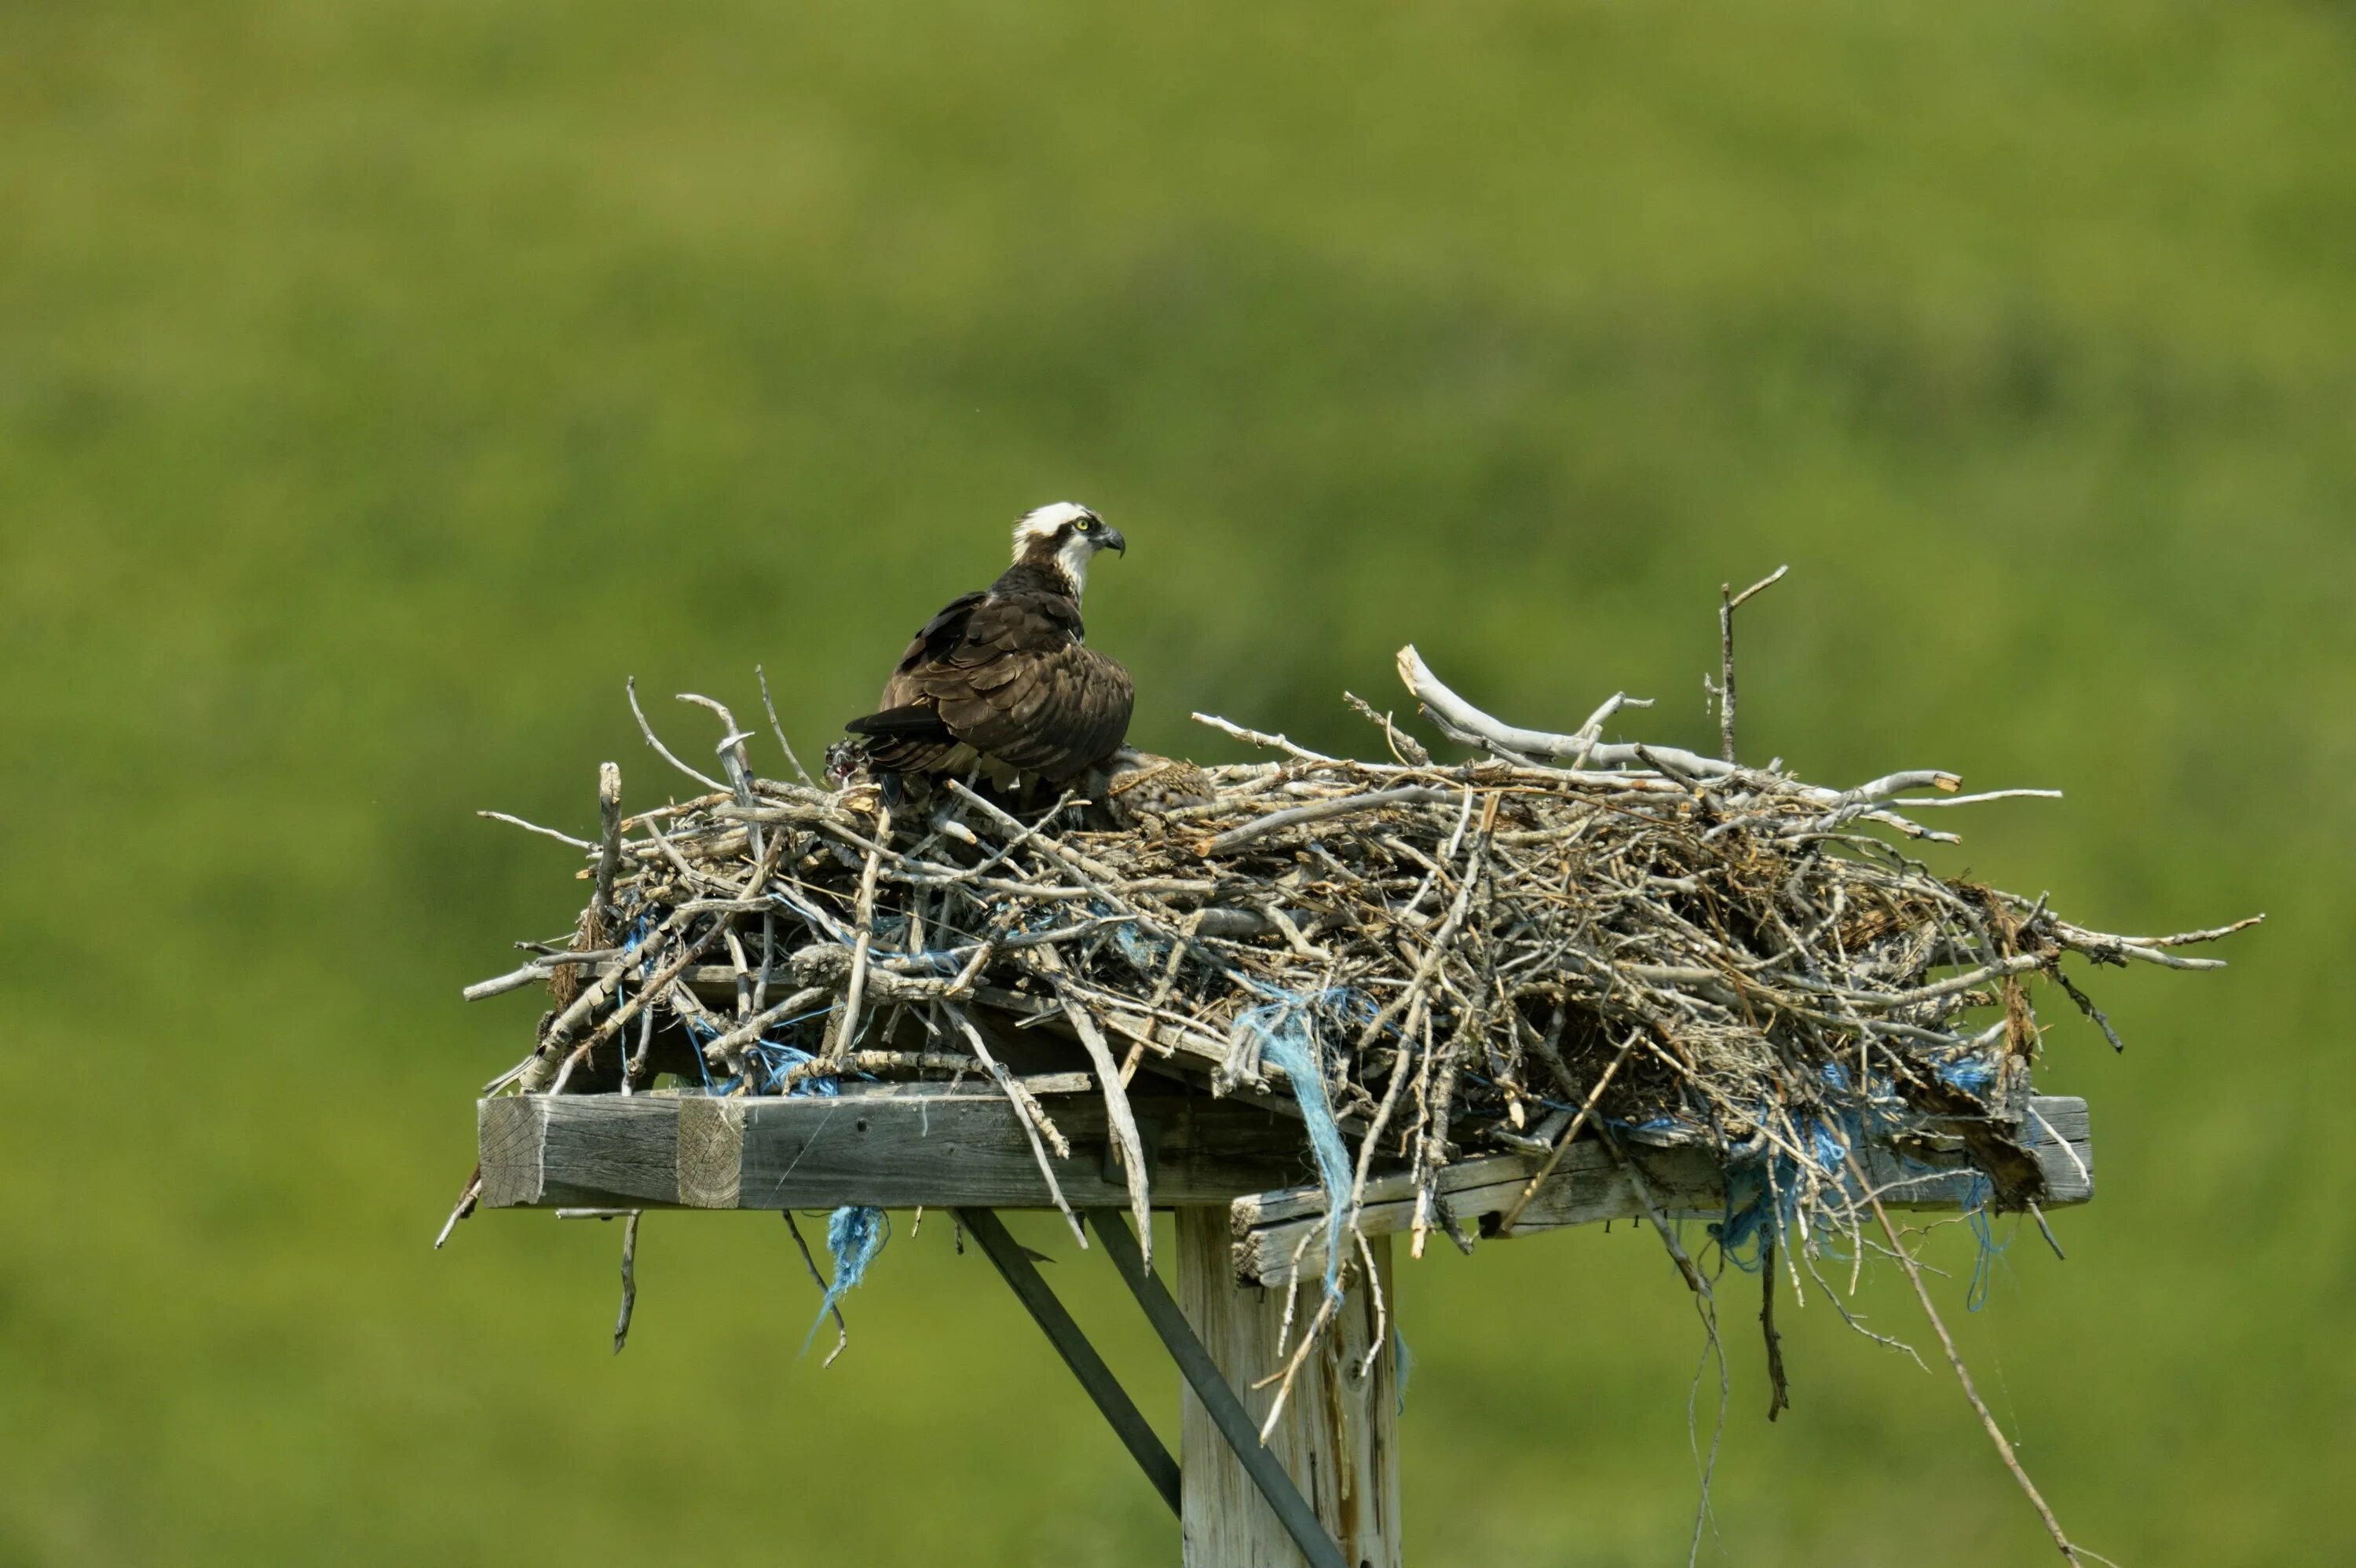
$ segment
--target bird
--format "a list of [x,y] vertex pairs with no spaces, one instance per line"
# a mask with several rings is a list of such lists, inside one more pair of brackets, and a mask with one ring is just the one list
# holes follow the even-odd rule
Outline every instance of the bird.
[[1217,797],[1210,777],[1193,762],[1143,752],[1123,745],[1087,776],[1090,795],[1101,802],[1103,816],[1116,829],[1133,830],[1181,808],[1209,804]]
[[1012,563],[991,587],[952,599],[914,635],[885,685],[876,710],[848,722],[872,771],[902,778],[966,774],[976,769],[999,790],[1020,790],[1034,779],[1060,786],[1107,763],[1125,739],[1134,702],[1131,677],[1118,661],[1087,645],[1080,606],[1090,561],[1104,549],[1126,553],[1125,537],[1087,507],[1065,500],[1024,513],[1014,526]]

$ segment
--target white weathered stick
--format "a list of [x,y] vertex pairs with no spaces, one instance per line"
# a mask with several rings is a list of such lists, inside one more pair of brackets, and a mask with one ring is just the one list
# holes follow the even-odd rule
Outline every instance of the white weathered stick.
[[484,818],[501,822],[584,850],[594,850],[596,847],[588,841],[550,827],[541,826],[509,813],[486,809],[477,811],[477,815]]
[[1119,1153],[1125,1179],[1140,1235],[1141,1253],[1150,1268],[1151,1249],[1149,1179],[1142,1140],[1120,1073],[1120,1066],[1087,1007],[1074,999],[1061,985],[1056,987],[1064,1015],[1070,1021],[1096,1071],[1106,1106],[1108,1128]]
[[874,912],[875,889],[880,869],[880,846],[890,843],[891,825],[889,808],[879,808],[878,849],[870,853],[863,866],[854,909],[856,926],[851,972],[838,1035],[829,1052],[830,1060],[839,1061],[848,1054],[860,1022],[867,984]]
[[629,705],[646,740],[652,749],[677,770],[700,783],[708,790],[719,795],[727,795],[731,793],[726,785],[687,765],[672,753],[659,738],[645,715],[637,699],[635,689],[635,676],[626,679],[626,686]]
[[1017,1110],[1017,1121],[1024,1132],[1055,1205],[1061,1211],[1081,1249],[1089,1248],[1085,1231],[1063,1192],[1036,1123],[1043,1113],[991,1051],[984,1039],[965,1013],[952,1003],[939,1004],[956,1027],[964,1034],[976,1055]]
[[[1584,756],[1590,763],[1621,767],[1641,760],[1637,744],[1598,744],[1580,736],[1524,729],[1505,724],[1469,703],[1436,677],[1411,644],[1398,650],[1398,664],[1401,679],[1432,719],[1460,732],[1531,758]],[[1733,764],[1678,748],[1650,746],[1643,748],[1671,766],[1697,777],[1721,778],[1740,771]]]
[[816,787],[814,782],[800,762],[794,749],[786,736],[771,697],[764,668],[756,663],[756,676],[762,693],[765,708],[776,739],[795,773],[803,784]]

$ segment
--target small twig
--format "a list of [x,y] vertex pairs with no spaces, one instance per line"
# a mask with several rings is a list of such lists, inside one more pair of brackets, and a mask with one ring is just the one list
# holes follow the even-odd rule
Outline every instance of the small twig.
[[472,1002],[508,993],[547,979],[556,966],[540,959],[535,959],[508,973],[466,987],[461,993],[463,1000]]
[[765,709],[781,749],[801,784],[816,788],[815,782],[805,769],[785,734],[771,697],[764,668],[756,663],[756,677],[761,689]]
[[459,1221],[472,1214],[479,1200],[483,1188],[481,1169],[478,1164],[475,1172],[466,1186],[434,1243],[434,1249],[438,1251],[444,1246]]
[[[1361,1381],[1370,1376],[1378,1358],[1391,1349],[1387,1306],[1379,1271],[1369,1242],[1362,1233],[1354,1236],[1375,1310],[1375,1318],[1365,1354],[1360,1363],[1357,1375]],[[1297,1284],[1298,1267],[1293,1276]]]
[[1408,765],[1419,767],[1431,765],[1431,758],[1429,752],[1416,739],[1398,729],[1388,712],[1380,712],[1353,692],[1344,691],[1344,700],[1365,718],[1381,726],[1387,743],[1395,758]]
[[1767,1419],[1772,1423],[1782,1412],[1791,1406],[1782,1346],[1782,1337],[1775,1323],[1774,1306],[1776,1279],[1774,1242],[1768,1240],[1762,1249],[1762,1302],[1760,1319],[1762,1329],[1771,1391]]
[[1954,807],[2008,799],[2063,799],[2065,792],[2056,789],[2034,788],[2011,788],[1965,795],[1955,795],[1934,797],[1891,797],[1890,804],[1910,809]]
[[2033,1200],[2027,1200],[2027,1206],[2045,1241],[2059,1261],[2067,1261],[2065,1253],[2052,1230],[2040,1206]]
[[625,1221],[620,1266],[622,1288],[619,1308],[613,1339],[613,1352],[618,1356],[625,1347],[633,1317],[637,1290],[635,1276],[635,1254],[641,1213],[634,1209],[628,1212]]
[[1735,727],[1735,663],[1732,635],[1733,623],[1730,584],[1722,583],[1719,615],[1721,666],[1719,678],[1714,687],[1706,675],[1702,683],[1706,690],[1716,697],[1719,708],[1721,760],[1730,763],[1736,761]]
[[675,693],[675,700],[705,708],[720,719],[723,726],[723,737],[714,747],[714,754],[721,757],[732,788],[742,805],[751,805],[750,780],[753,774],[744,743],[753,733],[740,728],[729,709],[716,699],[696,693]]
[[1602,725],[1623,708],[1649,709],[1654,705],[1654,699],[1631,698],[1624,691],[1614,693],[1592,712],[1573,737],[1581,742],[1578,751],[1572,753],[1569,765],[1574,772],[1587,767],[1594,747],[1601,738]]
[[1767,577],[1754,583],[1733,599],[1731,607],[1738,608],[1751,597],[1782,580],[1790,570],[1789,564],[1781,566]]
[[[1705,1343],[1688,1393],[1688,1439],[1697,1467],[1698,1492],[1693,1532],[1689,1543],[1687,1568],[1697,1568],[1705,1531],[1716,1528],[1711,1492],[1716,1465],[1721,1451],[1730,1398],[1730,1375],[1724,1345],[1719,1332],[1714,1297],[1705,1293],[1696,1296],[1693,1304],[1705,1330]],[[1718,1368],[1719,1397],[1713,1423],[1713,1435],[1706,1456],[1701,1452],[1696,1429],[1695,1410],[1703,1374],[1714,1358]]]
[[1598,1124],[1599,1141],[1628,1182],[1645,1215],[1691,1292],[1706,1298],[1712,1295],[1709,1284],[1684,1248],[1652,1192],[1650,1184],[1638,1162],[1629,1156],[1607,1125]]
[[588,841],[552,828],[547,827],[505,812],[485,809],[476,813],[480,817],[501,822],[584,850],[594,849],[597,847]]
[[1254,746],[1280,750],[1301,761],[1315,763],[1333,763],[1339,760],[1299,746],[1281,734],[1269,734],[1242,727],[1222,718],[1196,711],[1189,716],[1194,720]]
[[829,1059],[838,1062],[850,1051],[860,1023],[868,975],[868,961],[873,934],[876,882],[880,869],[881,847],[890,844],[891,818],[888,807],[880,807],[875,849],[871,850],[862,868],[854,910],[856,925],[851,965],[838,1032],[829,1051]]
[[1642,1026],[1633,1029],[1590,1090],[1577,1115],[1543,1163],[1500,1219],[1497,1228],[1500,1236],[1510,1236],[1516,1221],[1557,1167],[1593,1113],[1603,1093],[1644,1035]]
[[2105,1013],[2095,1005],[2090,997],[2068,978],[2057,962],[2048,971],[2084,1015],[2095,1024],[2116,1052],[2124,1053],[2126,1043],[2114,1028]]
[[2011,1444],[1976,1391],[1967,1369],[1926,1287],[1914,1257],[1905,1249],[1878,1195],[1872,1189],[1853,1153],[1845,1155],[1847,1168],[1866,1198],[1893,1253],[1907,1275],[1920,1303],[1939,1339],[1964,1391],[1999,1456],[2039,1515],[2062,1556],[2073,1565],[2080,1562],[2079,1553],[2019,1460]]
[[[1480,744],[1505,749],[1518,754],[1537,758],[1580,756],[1607,768],[1638,761],[1636,745],[1597,745],[1591,738],[1527,730],[1505,724],[1478,709],[1438,679],[1411,644],[1399,651],[1398,661],[1400,677],[1434,721]],[[1731,763],[1676,748],[1654,746],[1651,752],[1694,776],[1720,777],[1737,771]]]
[[706,1061],[723,1066],[732,1073],[738,1071],[744,1048],[760,1039],[769,1027],[799,1014],[823,1001],[832,993],[826,987],[809,987],[798,989],[783,1001],[756,1011],[734,1029],[703,1045],[701,1051]]
[[1341,1297],[1333,1294],[1323,1294],[1312,1320],[1280,1371],[1269,1375],[1251,1385],[1255,1391],[1277,1383],[1278,1391],[1259,1430],[1260,1442],[1265,1445],[1278,1425],[1295,1379],[1328,1319],[1332,1317]]
[[594,908],[610,929],[615,908],[614,883],[621,849],[621,781],[617,763],[609,761],[600,764],[598,792],[601,824],[601,842],[594,877]]
[[708,790],[724,795],[732,793],[727,785],[687,765],[673,754],[660,741],[644,714],[635,693],[635,677],[630,677],[625,683],[630,708],[647,741],[655,752],[680,772],[695,780]]
[[1782,580],[1790,569],[1787,563],[1736,595],[1731,592],[1730,584],[1722,584],[1719,620],[1721,648],[1721,672],[1719,690],[1721,745],[1721,760],[1730,764],[1736,761],[1736,670],[1733,637],[1734,611],[1754,595]]

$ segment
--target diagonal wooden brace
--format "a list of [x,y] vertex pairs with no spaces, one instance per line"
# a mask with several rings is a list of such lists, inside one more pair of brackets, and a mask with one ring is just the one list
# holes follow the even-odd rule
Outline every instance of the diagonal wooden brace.
[[1175,1515],[1182,1510],[1179,1466],[1022,1248],[1016,1243],[994,1211],[985,1208],[959,1208],[958,1216],[1031,1315]]

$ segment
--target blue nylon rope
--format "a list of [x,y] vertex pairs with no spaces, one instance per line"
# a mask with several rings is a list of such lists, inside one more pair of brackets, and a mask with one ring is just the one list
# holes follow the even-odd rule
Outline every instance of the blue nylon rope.
[[834,1277],[826,1289],[819,1307],[799,1353],[806,1355],[819,1330],[843,1294],[862,1284],[869,1265],[889,1239],[890,1226],[887,1213],[880,1208],[844,1206],[830,1213],[825,1242],[835,1264]]
[[1323,1054],[1312,1022],[1316,1008],[1338,1006],[1347,993],[1337,989],[1311,994],[1277,993],[1278,999],[1240,1015],[1237,1027],[1257,1038],[1262,1060],[1283,1070],[1301,1113],[1327,1203],[1324,1285],[1329,1297],[1339,1299],[1342,1236],[1354,1184],[1353,1166],[1329,1101],[1323,1069]]

